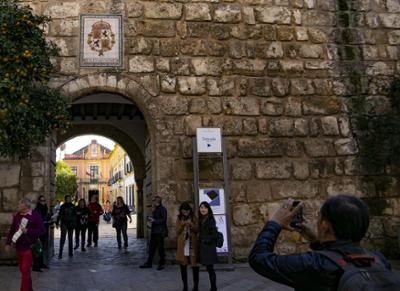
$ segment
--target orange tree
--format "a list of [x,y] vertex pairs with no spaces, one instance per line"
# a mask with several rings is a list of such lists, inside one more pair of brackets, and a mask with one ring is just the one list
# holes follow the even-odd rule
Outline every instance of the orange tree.
[[66,99],[62,97],[59,91],[48,87],[48,81],[53,68],[50,58],[58,55],[58,49],[54,44],[46,40],[44,33],[44,27],[51,20],[47,17],[33,15],[30,7],[22,7],[13,0],[0,0],[0,156],[28,157],[33,148],[43,143],[46,137],[55,130],[63,130],[68,127],[70,116]]

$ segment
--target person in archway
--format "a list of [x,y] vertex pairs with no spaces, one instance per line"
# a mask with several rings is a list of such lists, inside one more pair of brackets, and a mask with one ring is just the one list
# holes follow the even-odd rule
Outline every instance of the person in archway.
[[48,269],[48,267],[44,262],[44,257],[48,257],[48,253],[49,225],[52,224],[51,219],[51,217],[48,211],[48,207],[46,202],[46,198],[42,195],[41,194],[38,198],[35,210],[41,217],[43,222],[44,230],[45,228],[45,233],[38,238],[40,239],[42,246],[42,251],[39,256],[40,257],[34,257],[33,266],[33,271],[40,272],[42,272],[41,268],[45,268]]
[[183,291],[188,291],[187,264],[192,266],[194,286],[192,291],[198,291],[199,277],[199,268],[197,265],[197,244],[198,222],[196,217],[193,212],[193,210],[189,203],[185,202],[180,205],[179,209],[179,213],[176,222],[177,246],[176,260],[179,262],[180,266],[181,277],[183,282]]
[[[75,231],[75,245],[74,250],[78,249],[80,245],[81,247],[81,251],[84,252],[86,251],[85,246],[85,240],[86,232],[88,225],[88,219],[90,212],[89,208],[87,207],[85,199],[81,198],[78,203],[78,206],[76,207],[77,219],[77,225]],[[81,240],[81,245],[80,243]]]
[[208,202],[202,201],[199,207],[199,223],[198,246],[198,259],[199,263],[205,265],[208,273],[211,287],[210,291],[217,291],[216,280],[216,274],[214,269],[214,265],[218,262],[217,256],[216,245],[217,232],[216,223],[211,207]]
[[59,212],[56,223],[56,227],[59,228],[61,221],[61,233],[59,251],[58,259],[62,259],[63,249],[65,242],[68,233],[68,253],[69,257],[73,257],[73,233],[76,226],[77,217],[76,213],[76,209],[73,203],[70,195],[65,195],[64,202],[61,206]]
[[31,247],[38,239],[39,237],[45,233],[43,222],[39,214],[31,209],[31,202],[26,198],[24,198],[19,201],[17,206],[18,212],[14,217],[6,239],[6,253],[10,252],[11,243],[15,243],[17,257],[21,278],[20,291],[32,291],[32,285],[31,270],[33,258]]
[[118,248],[121,249],[121,233],[122,233],[124,242],[124,246],[125,250],[128,246],[128,242],[127,229],[128,220],[128,217],[131,224],[132,220],[129,208],[124,202],[123,198],[120,196],[118,196],[116,201],[116,205],[113,207],[112,211],[113,225],[116,229],[117,237]]
[[87,247],[91,247],[93,241],[94,247],[95,247],[99,246],[98,245],[99,232],[98,227],[100,219],[99,218],[104,212],[101,206],[98,202],[98,197],[97,195],[93,195],[91,199],[91,201],[88,206],[90,213],[88,220],[88,236]]
[[156,249],[158,248],[159,254],[159,264],[156,270],[164,270],[165,260],[164,237],[168,236],[167,219],[167,212],[166,208],[162,204],[162,197],[156,195],[153,200],[154,205],[152,215],[148,217],[148,220],[151,224],[151,233],[149,247],[149,253],[148,258],[146,263],[140,266],[140,268],[151,268]]

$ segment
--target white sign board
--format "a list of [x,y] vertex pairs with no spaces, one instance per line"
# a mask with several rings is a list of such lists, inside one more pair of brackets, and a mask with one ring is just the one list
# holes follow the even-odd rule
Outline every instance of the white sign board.
[[214,214],[224,214],[225,212],[225,204],[224,189],[220,188],[208,188],[206,189],[199,189],[199,199],[200,203],[204,201],[208,202],[210,205]]
[[228,253],[228,243],[227,226],[226,215],[224,214],[220,214],[222,215],[214,215],[216,221],[216,225],[218,229],[218,231],[222,233],[224,238],[223,246],[221,248],[217,248],[217,253]]
[[196,132],[197,140],[197,151],[200,153],[221,153],[222,151],[221,140],[221,129],[219,128],[197,128]]

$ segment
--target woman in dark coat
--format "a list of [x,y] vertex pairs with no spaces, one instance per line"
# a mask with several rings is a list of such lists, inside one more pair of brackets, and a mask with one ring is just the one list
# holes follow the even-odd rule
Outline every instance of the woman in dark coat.
[[216,282],[216,274],[214,268],[214,264],[218,262],[217,258],[216,243],[217,232],[216,223],[212,210],[208,202],[202,202],[199,207],[199,216],[198,255],[198,260],[201,264],[205,265],[208,273],[211,286],[210,291],[217,291]]

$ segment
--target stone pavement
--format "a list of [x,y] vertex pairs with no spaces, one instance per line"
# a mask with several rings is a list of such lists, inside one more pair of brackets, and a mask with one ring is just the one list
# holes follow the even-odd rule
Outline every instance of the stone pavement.
[[[140,269],[139,265],[146,259],[146,240],[140,239],[135,239],[135,232],[134,228],[129,228],[128,233],[130,240],[128,250],[117,250],[114,231],[110,225],[102,224],[100,228],[101,237],[98,248],[89,248],[86,253],[76,251],[73,258],[68,258],[66,246],[64,249],[64,256],[63,260],[52,259],[50,269],[40,273],[33,273],[34,291],[128,291],[132,290],[143,291],[176,291],[182,289],[178,265],[168,265],[161,272],[154,269]],[[260,291],[264,290],[275,291],[288,291],[292,289],[275,283],[254,273],[246,264],[235,265],[235,271],[217,271],[218,290],[229,291]],[[0,267],[0,291],[19,291],[19,280],[20,276],[17,267]],[[208,275],[205,271],[200,273],[200,290],[209,290]],[[56,240],[55,251],[57,255],[59,231],[55,233]],[[189,269],[189,280],[191,280],[191,273]]]

